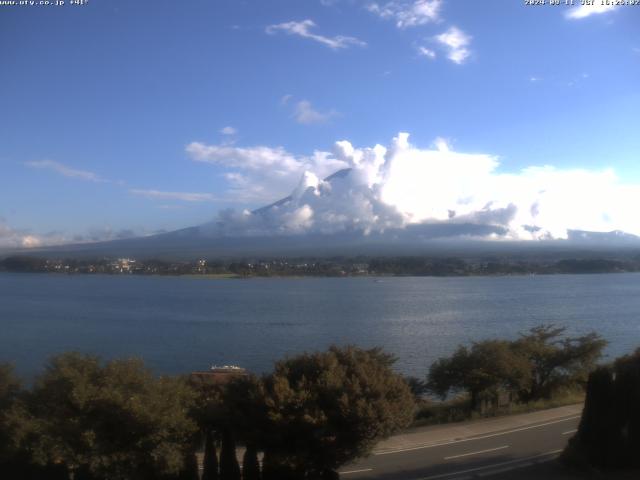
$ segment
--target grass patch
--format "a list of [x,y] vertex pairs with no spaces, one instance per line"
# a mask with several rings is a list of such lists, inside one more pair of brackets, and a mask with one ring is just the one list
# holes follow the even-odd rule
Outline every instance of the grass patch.
[[471,410],[468,395],[461,395],[446,401],[437,401],[426,399],[420,400],[412,427],[419,427],[457,422],[516,414],[527,413],[585,402],[585,392],[580,389],[568,389],[557,392],[551,399],[543,399],[527,403],[512,403],[507,407],[492,410],[484,414]]
[[532,402],[521,404],[519,403],[513,404],[508,413],[514,414],[521,413],[526,413],[560,407],[584,402],[585,398],[585,392],[582,390],[567,390],[558,393],[550,399],[544,399]]
[[471,412],[469,398],[465,395],[461,395],[452,399],[445,401],[436,401],[425,399],[419,400],[418,407],[412,427],[417,427],[441,424],[464,421],[470,419]]

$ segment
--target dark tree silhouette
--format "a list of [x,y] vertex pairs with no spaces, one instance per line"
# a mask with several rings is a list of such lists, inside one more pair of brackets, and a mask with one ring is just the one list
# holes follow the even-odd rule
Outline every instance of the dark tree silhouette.
[[247,445],[243,458],[243,462],[242,475],[243,480],[260,480],[260,467],[257,454],[258,453],[256,447],[253,445]]
[[202,480],[219,480],[218,469],[218,462],[216,449],[212,431],[208,429],[205,438],[203,470]]
[[640,467],[640,415],[637,408],[640,403],[640,348],[632,355],[623,357],[617,360],[613,366],[600,368],[591,373],[587,386],[587,395],[581,420],[577,434],[571,439],[564,455],[565,461],[583,466],[587,465],[602,469],[633,468]]
[[236,456],[236,444],[232,432],[227,428],[223,430],[220,460],[220,480],[240,480],[241,478],[240,468]]

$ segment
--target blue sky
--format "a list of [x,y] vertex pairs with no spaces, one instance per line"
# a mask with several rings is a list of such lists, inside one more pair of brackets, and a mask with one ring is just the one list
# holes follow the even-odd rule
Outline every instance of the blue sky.
[[[640,98],[640,4],[603,10],[557,5],[524,5],[524,1],[400,0],[385,1],[335,0],[215,0],[155,1],[91,0],[85,5],[43,6],[0,6],[0,231],[6,246],[32,236],[43,243],[116,237],[122,230],[141,234],[184,227],[209,221],[222,209],[256,207],[289,193],[296,185],[300,171],[277,173],[289,160],[332,149],[335,141],[348,140],[354,147],[389,145],[398,132],[409,132],[412,145],[432,149],[436,138],[443,138],[454,151],[490,155],[499,161],[497,172],[514,174],[530,166],[552,165],[561,169],[614,170],[621,184],[640,184],[638,117]],[[333,164],[325,164],[316,173],[327,173]]]

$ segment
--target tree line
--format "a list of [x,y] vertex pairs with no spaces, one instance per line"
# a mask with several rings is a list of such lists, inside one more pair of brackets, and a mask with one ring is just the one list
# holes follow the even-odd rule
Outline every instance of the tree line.
[[[507,258],[478,258],[473,260],[457,258],[438,258],[417,256],[387,257],[278,258],[238,259],[231,260],[207,259],[180,262],[155,259],[52,259],[20,255],[0,259],[0,271],[92,274],[181,275],[230,275],[242,277],[301,276],[335,277],[340,276],[382,275],[399,276],[484,276],[507,275],[613,273],[640,271],[640,256],[619,259],[601,258],[568,258],[557,260],[533,259],[526,261]],[[121,260],[130,262],[123,266]]]
[[[54,356],[30,387],[24,387],[8,365],[0,366],[0,477],[9,479],[140,480],[194,480],[199,478],[198,465],[202,465],[202,480],[269,480],[336,479],[339,467],[371,452],[377,442],[412,424],[420,398],[425,392],[443,397],[464,392],[473,409],[507,391],[517,403],[552,397],[559,388],[586,385],[589,372],[594,369],[606,342],[595,333],[575,338],[566,337],[562,328],[539,326],[513,340],[489,340],[459,347],[451,356],[434,362],[424,379],[404,378],[393,370],[394,357],[377,348],[330,347],[327,351],[301,354],[278,361],[271,373],[260,377],[247,374],[232,377],[229,382],[208,382],[194,376],[154,376],[139,359],[118,359],[104,362],[98,357],[71,352]],[[239,464],[235,454],[242,452],[242,460]]]
[[[198,381],[191,377],[154,377],[139,359],[122,359],[105,362],[96,357],[77,353],[66,353],[53,357],[30,388],[23,388],[9,366],[0,367],[0,477],[9,479],[139,480],[196,480],[199,476],[196,456],[204,441],[203,480],[271,480],[337,478],[336,469],[348,461],[367,454],[378,441],[407,426],[412,421],[414,408],[413,395],[403,378],[392,370],[393,358],[379,349],[365,350],[354,347],[332,347],[325,352],[298,355],[278,362],[273,372],[263,377],[241,376],[223,384]],[[245,446],[242,472],[236,458],[237,444]]]
[[495,403],[500,393],[507,394],[509,400],[524,403],[551,398],[561,389],[585,386],[590,372],[597,366],[607,342],[594,332],[578,337],[565,337],[565,328],[551,325],[542,325],[533,328],[515,340],[504,340],[494,339],[473,343],[470,347],[460,346],[451,357],[439,359],[431,366],[425,388],[443,398],[455,391],[464,391],[469,394],[471,409],[477,409],[482,401]]

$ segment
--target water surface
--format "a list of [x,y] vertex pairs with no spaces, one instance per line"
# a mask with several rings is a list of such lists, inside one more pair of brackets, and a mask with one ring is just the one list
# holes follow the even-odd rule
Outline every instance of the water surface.
[[0,361],[13,361],[21,374],[29,377],[40,371],[48,355],[67,350],[77,350],[107,356],[140,356],[158,373],[179,373],[208,368],[211,364],[237,364],[258,372],[268,371],[276,360],[288,354],[324,348],[331,344],[354,344],[365,347],[381,346],[398,356],[397,370],[422,377],[434,359],[451,353],[458,344],[492,337],[515,338],[518,333],[544,322],[566,326],[572,336],[596,330],[610,342],[606,353],[614,357],[640,346],[640,274],[578,275],[446,278],[413,277],[347,278],[219,279],[188,277],[25,274],[4,273],[0,275]]

